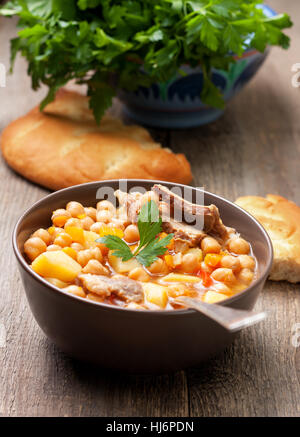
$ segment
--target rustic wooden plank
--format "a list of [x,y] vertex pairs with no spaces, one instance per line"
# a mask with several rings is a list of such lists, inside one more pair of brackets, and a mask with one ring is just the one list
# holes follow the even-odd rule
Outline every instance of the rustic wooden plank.
[[[139,376],[117,375],[79,363],[65,356],[43,336],[32,317],[27,305],[11,248],[10,237],[13,225],[22,211],[48,192],[28,182],[11,171],[1,160],[0,167],[0,225],[4,238],[0,247],[1,280],[0,319],[7,329],[7,346],[0,349],[0,415],[21,416],[108,416],[173,416],[247,416],[300,415],[300,348],[294,348],[291,343],[293,324],[300,321],[299,287],[283,283],[268,283],[256,308],[264,308],[271,313],[267,321],[244,332],[224,355],[198,368],[163,376]],[[298,56],[300,15],[294,0],[283,5],[280,0],[269,3],[279,10],[284,8],[293,15],[296,26],[291,32],[294,41],[289,53],[275,48],[261,71],[249,86],[230,106],[224,117],[212,125],[203,128],[168,133],[157,130],[152,131],[157,140],[179,152],[185,152],[192,163],[194,174],[194,183],[233,200],[237,195],[276,192],[299,202],[300,197],[299,176],[299,90],[291,87],[291,65],[299,61]],[[33,93],[30,89],[30,79],[25,75],[26,63],[18,58],[14,75],[7,78],[7,88],[0,88],[0,130],[10,121],[24,113],[41,99],[46,90]],[[0,19],[0,61],[8,67],[8,47],[5,43],[14,33],[14,21]],[[120,114],[120,105],[115,105],[114,111]]]

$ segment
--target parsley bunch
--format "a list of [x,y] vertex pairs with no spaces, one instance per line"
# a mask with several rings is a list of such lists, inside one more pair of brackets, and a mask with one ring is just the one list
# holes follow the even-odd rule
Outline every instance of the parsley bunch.
[[158,208],[155,202],[152,200],[143,205],[139,214],[137,223],[140,236],[140,241],[137,248],[133,253],[124,240],[117,236],[109,235],[100,238],[95,241],[105,244],[109,249],[113,250],[113,255],[122,258],[123,261],[127,261],[132,258],[135,257],[139,263],[145,266],[149,266],[156,260],[158,255],[162,255],[167,251],[167,246],[173,237],[173,234],[169,234],[165,237],[160,239],[157,235],[162,231],[162,220],[159,214]]
[[263,2],[254,0],[14,0],[7,3],[0,10],[0,15],[19,17],[18,25],[22,28],[11,42],[11,57],[12,65],[18,51],[27,58],[33,89],[37,89],[43,83],[49,87],[48,95],[41,104],[41,109],[54,98],[56,91],[73,78],[79,83],[87,84],[91,107],[98,123],[107,108],[111,105],[113,97],[118,89],[133,91],[140,86],[149,86],[156,82],[166,82],[179,72],[181,65],[186,64],[194,67],[200,64],[204,75],[204,86],[200,99],[209,105],[223,108],[224,102],[218,89],[211,81],[212,67],[227,70],[234,61],[233,54],[242,55],[247,48],[252,47],[263,52],[267,45],[278,45],[284,48],[289,47],[289,39],[281,30],[292,25],[288,14],[281,14],[271,18],[266,17],[259,5]]

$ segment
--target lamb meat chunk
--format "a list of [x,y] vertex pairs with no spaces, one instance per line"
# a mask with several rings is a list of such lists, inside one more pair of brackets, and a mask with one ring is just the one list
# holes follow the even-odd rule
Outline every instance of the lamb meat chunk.
[[[196,216],[203,216],[204,226],[201,230],[204,233],[213,233],[222,238],[223,238],[227,235],[227,231],[221,220],[218,209],[215,205],[211,205],[207,206],[195,204],[185,200],[181,197],[175,194],[166,187],[156,183],[151,189],[159,196],[159,200],[170,206],[170,213],[174,218],[174,213],[178,210],[184,212],[183,217],[187,219],[191,222],[195,221]],[[189,226],[196,230],[195,226]],[[179,226],[181,224],[177,222]]]
[[111,291],[108,286],[107,279],[111,279],[105,276],[99,275],[97,275],[88,273],[86,274],[79,274],[78,278],[87,290],[102,297],[103,298],[108,297],[111,295]]
[[169,221],[164,221],[162,226],[165,233],[174,233],[175,248],[176,247],[180,248],[181,244],[180,242],[185,243],[184,246],[188,244],[189,247],[197,247],[201,241],[206,235],[205,232],[196,229],[192,226],[182,223],[177,222],[173,219],[169,219]]
[[134,302],[139,303],[144,300],[144,295],[142,287],[140,283],[136,281],[121,275],[116,275],[113,277],[109,277],[100,275],[90,274],[80,274],[78,277],[79,279],[87,290],[104,298],[114,294],[124,301],[129,302]]
[[121,299],[127,302],[134,302],[139,303],[143,302],[144,298],[144,294],[142,286],[139,282],[126,277],[121,275],[114,275],[112,279],[113,283],[113,287],[112,292],[117,295]]
[[120,205],[124,206],[127,212],[127,215],[129,222],[134,223],[138,222],[137,221],[137,217],[141,208],[141,198],[142,194],[140,192],[128,193],[124,192],[120,190],[116,190],[114,194],[115,196],[119,201]]

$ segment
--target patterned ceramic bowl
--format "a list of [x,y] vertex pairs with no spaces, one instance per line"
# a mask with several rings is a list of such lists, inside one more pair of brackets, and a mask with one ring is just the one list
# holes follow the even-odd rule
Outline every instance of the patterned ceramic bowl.
[[[125,105],[124,109],[127,115],[128,115],[139,123],[154,127],[169,128],[183,128],[194,127],[210,123],[218,118],[222,115],[223,110],[210,107],[203,103],[199,97],[203,86],[203,75],[200,67],[191,69],[188,65],[181,68],[188,74],[183,77],[178,75],[170,80],[166,83],[158,83],[154,84],[149,88],[140,87],[136,92],[127,92],[120,90],[119,97]],[[214,70],[212,74],[213,83],[220,89],[226,103],[241,90],[250,80],[258,70],[268,55],[269,49],[266,49],[263,54],[254,49],[248,49],[241,57],[237,58],[237,62],[231,66],[230,71]],[[262,6],[266,15],[272,17],[277,13],[268,6]]]

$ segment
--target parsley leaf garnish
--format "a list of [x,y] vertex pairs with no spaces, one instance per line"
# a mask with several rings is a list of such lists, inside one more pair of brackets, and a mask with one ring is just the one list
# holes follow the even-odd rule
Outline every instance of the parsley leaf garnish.
[[163,255],[167,251],[167,246],[173,237],[173,234],[169,234],[165,237],[161,239],[156,236],[162,231],[162,220],[160,216],[158,208],[155,202],[152,200],[143,205],[139,214],[137,223],[140,235],[140,242],[135,252],[132,252],[130,248],[124,240],[117,236],[109,235],[97,239],[96,241],[106,245],[109,249],[113,250],[113,255],[119,257],[124,261],[127,261],[132,258],[135,257],[139,263],[147,267],[155,261],[159,255]]
[[124,240],[117,236],[112,235],[108,235],[95,240],[98,242],[105,244],[109,249],[114,250],[112,254],[118,257],[123,259],[121,260],[123,261],[127,261],[133,257],[133,253],[131,251],[129,247]]
[[159,215],[159,211],[155,202],[154,201],[150,201],[143,205],[138,216],[138,221],[137,223],[139,231],[140,237],[140,241],[138,249],[139,249],[152,241],[162,229],[162,220]]
[[136,258],[139,262],[145,266],[149,266],[150,265],[156,260],[158,255],[162,255],[166,252],[167,246],[170,242],[173,236],[173,234],[168,234],[167,236],[161,239],[157,238],[156,238],[150,242],[141,250],[139,252],[136,256]]

